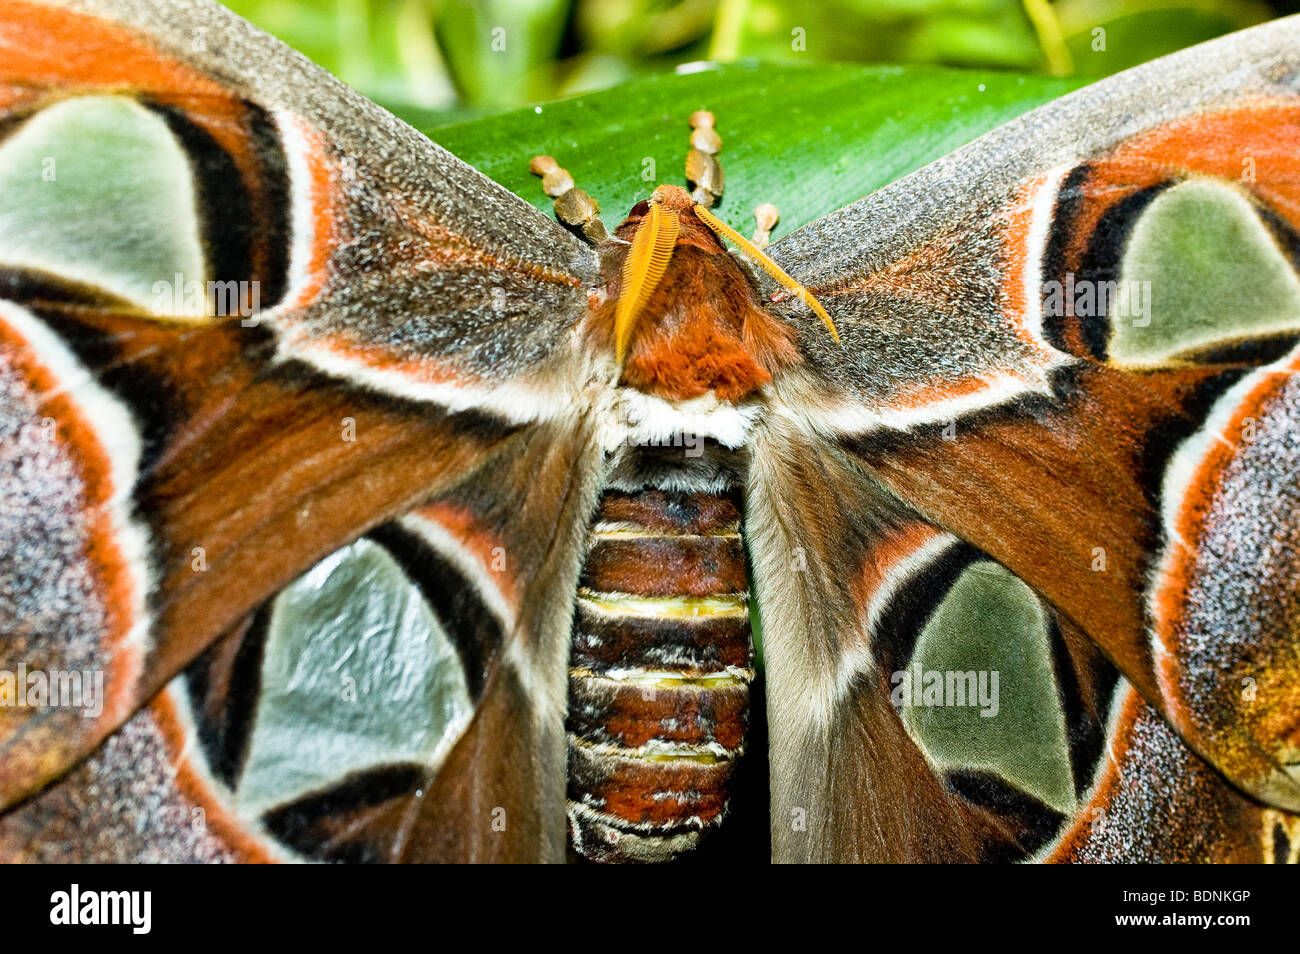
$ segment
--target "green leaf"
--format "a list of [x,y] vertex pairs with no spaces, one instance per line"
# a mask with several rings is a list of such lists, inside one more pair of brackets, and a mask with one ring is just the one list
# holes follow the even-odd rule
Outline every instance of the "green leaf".
[[444,109],[457,103],[457,93],[434,35],[434,19],[442,7],[442,0],[226,0],[226,6],[278,37],[366,95],[385,103],[397,103],[424,109]]
[[1071,0],[1064,0],[1056,9],[1076,73],[1096,76],[1107,75],[1266,20],[1271,14],[1267,6],[1251,0]]
[[767,0],[723,0],[713,41],[715,57],[753,56],[767,60],[930,62],[950,65],[1034,69],[1043,63],[1038,39],[1020,0],[826,0],[813,4],[793,4]]
[[432,139],[549,214],[551,203],[527,168],[533,154],[552,154],[600,204],[611,227],[659,183],[685,184],[683,166],[688,146],[690,113],[703,107],[714,111],[724,143],[721,158],[726,174],[726,191],[717,214],[744,234],[752,231],[752,208],[763,202],[774,202],[783,214],[778,236],[871,192],[1027,110],[1081,85],[1085,81],[933,67],[761,66],[750,63],[661,76],[551,104],[523,109],[476,121],[426,129]]
[[465,98],[471,103],[512,104],[542,97],[551,87],[549,74],[563,34],[568,6],[566,0],[518,0],[508,3],[467,0],[446,0],[436,25],[440,43]]
[[689,49],[705,41],[713,25],[714,9],[709,0],[684,0],[674,3],[665,3],[661,0],[577,0],[575,18],[583,46],[593,52],[629,57],[643,57]]

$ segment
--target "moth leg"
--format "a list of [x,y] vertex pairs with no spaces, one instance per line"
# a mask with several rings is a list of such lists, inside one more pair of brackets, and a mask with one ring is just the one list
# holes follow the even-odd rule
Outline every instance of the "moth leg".
[[547,154],[533,157],[530,163],[530,171],[542,178],[543,191],[553,199],[553,207],[558,220],[569,228],[579,231],[590,244],[597,245],[609,239],[609,234],[599,215],[599,205],[586,191],[576,188],[570,173],[558,165],[555,159]]
[[692,198],[695,203],[710,209],[721,197],[724,187],[724,177],[722,168],[716,156],[721,147],[721,140],[714,127],[714,115],[710,112],[701,110],[691,114],[690,123],[692,128],[691,145],[685,164],[686,178],[693,187]]
[[770,203],[763,203],[754,208],[756,227],[753,234],[752,243],[760,250],[766,248],[770,241],[772,231],[779,221],[780,213],[776,206]]

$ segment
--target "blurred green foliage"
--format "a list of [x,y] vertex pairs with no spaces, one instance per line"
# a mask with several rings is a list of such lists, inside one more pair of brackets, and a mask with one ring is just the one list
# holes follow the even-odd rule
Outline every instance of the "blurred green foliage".
[[790,62],[923,63],[1097,77],[1286,12],[1296,0],[921,0],[431,0],[225,0],[235,10],[290,43],[363,92],[426,127],[444,118],[472,116],[610,86],[697,60]]

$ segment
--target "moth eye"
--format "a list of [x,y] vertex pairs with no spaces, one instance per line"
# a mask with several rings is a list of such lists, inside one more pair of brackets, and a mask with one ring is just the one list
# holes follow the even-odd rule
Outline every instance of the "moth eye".
[[423,762],[471,709],[466,682],[454,649],[435,615],[391,555],[377,544],[364,539],[327,558],[284,590],[272,604],[262,665],[258,709],[236,795],[239,806],[260,813],[357,771],[388,762]]
[[[256,106],[234,100],[182,110],[121,95],[91,95],[67,99],[6,123],[0,135],[0,266],[33,300],[72,301],[116,313],[194,323],[235,315],[246,317],[275,303],[283,292],[286,275],[289,216],[287,162],[274,121]],[[235,121],[248,142],[236,147],[229,141]]]
[[[455,647],[420,588],[394,551],[371,538],[364,538],[326,558],[275,596],[241,638],[237,651],[212,652],[188,674],[201,739],[213,770],[228,786],[240,817],[259,820],[293,849],[310,856],[364,860],[383,848],[384,834],[368,831],[363,844],[337,855],[340,845],[322,846],[321,833],[341,817],[414,795],[467,723],[472,707],[467,677]],[[206,721],[203,712],[219,713]]]
[[0,261],[8,267],[67,280],[124,301],[146,311],[153,311],[156,282],[171,286],[178,274],[203,283],[208,277],[202,247],[195,188],[186,154],[161,116],[126,97],[98,96],[73,99],[50,106],[16,128],[0,145]]
[[1055,346],[1077,355],[1133,369],[1212,363],[1256,365],[1277,359],[1294,345],[1300,332],[1300,234],[1269,206],[1266,193],[1254,194],[1246,184],[1207,176],[1172,180],[1157,171],[1155,184],[1135,185],[1152,169],[1141,163],[1131,166],[1103,161],[1076,167],[1063,181],[1047,246],[1042,295],[1044,333]]
[[999,565],[983,559],[964,569],[922,627],[909,663],[912,691],[902,697],[901,713],[905,726],[935,766],[948,773],[982,773],[992,775],[1063,815],[1075,809],[1075,788],[1064,716],[1053,671],[1049,621],[1039,598],[1027,585]]
[[1215,358],[1238,346],[1282,337],[1289,346],[1300,327],[1300,281],[1277,235],[1242,191],[1218,181],[1195,179],[1170,187],[1156,196],[1135,223],[1122,261],[1119,304],[1120,320],[1113,320],[1109,353],[1114,362],[1142,366],[1163,365],[1180,359]]

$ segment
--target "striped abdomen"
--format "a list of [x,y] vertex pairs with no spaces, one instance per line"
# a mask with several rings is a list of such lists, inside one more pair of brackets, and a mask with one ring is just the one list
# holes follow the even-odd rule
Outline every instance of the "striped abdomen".
[[744,548],[740,533],[740,513],[731,495],[644,490],[636,493],[606,492],[591,530],[589,552],[580,578],[570,664],[568,814],[572,847],[587,858],[609,861],[663,861],[695,846],[704,832],[719,825],[726,812],[730,778],[743,749],[749,713],[749,684],[754,676]]

